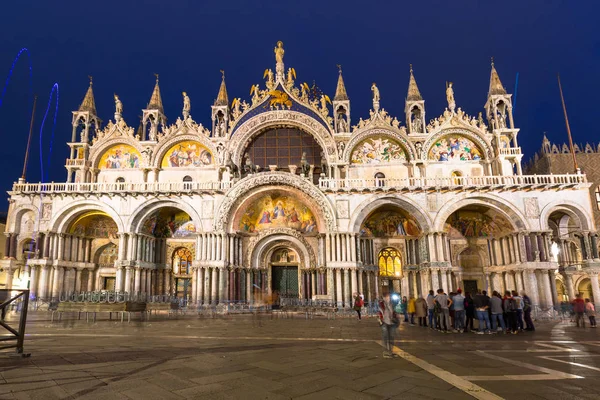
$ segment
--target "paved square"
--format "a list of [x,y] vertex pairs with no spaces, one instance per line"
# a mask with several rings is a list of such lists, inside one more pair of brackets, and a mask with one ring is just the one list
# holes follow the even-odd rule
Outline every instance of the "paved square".
[[379,339],[380,332],[375,319],[304,319],[302,315],[291,319],[256,319],[250,316],[205,318],[189,315],[174,318],[158,317],[148,322],[133,321],[129,324],[105,320],[87,323],[66,318],[61,322],[51,323],[48,313],[31,313],[27,329],[26,350],[32,357],[23,359],[2,354],[0,358],[0,399],[256,399],[501,399],[600,399],[600,343],[597,332],[591,328],[579,329],[560,323],[539,324],[537,332],[511,335],[443,334],[424,328],[403,324],[399,329],[396,352],[402,356],[396,359],[383,359]]

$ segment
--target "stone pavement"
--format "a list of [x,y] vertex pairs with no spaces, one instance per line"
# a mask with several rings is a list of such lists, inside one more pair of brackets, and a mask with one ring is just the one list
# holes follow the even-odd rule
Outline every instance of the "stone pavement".
[[596,331],[590,328],[578,329],[565,324],[549,323],[538,326],[537,332],[511,335],[442,334],[428,329],[404,325],[400,327],[397,351],[403,358],[383,359],[379,342],[380,332],[375,319],[321,319],[307,320],[299,316],[293,319],[255,319],[249,316],[209,319],[190,315],[176,319],[159,318],[146,322],[133,321],[129,324],[104,320],[93,323],[69,320],[50,324],[48,313],[30,313],[25,346],[31,357],[23,359],[0,354],[0,399],[299,399],[529,399],[600,399],[600,362],[600,340]]

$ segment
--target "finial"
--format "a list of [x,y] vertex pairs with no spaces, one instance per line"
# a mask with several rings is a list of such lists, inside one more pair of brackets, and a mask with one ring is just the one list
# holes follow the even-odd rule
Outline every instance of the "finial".
[[413,72],[413,68],[412,64],[409,64],[410,70],[411,75]]
[[159,74],[156,73],[154,74],[156,78],[156,83],[160,82],[159,81]]
[[220,71],[222,75],[222,79],[224,80],[225,78],[225,74],[224,70],[220,70]]
[[92,86],[93,82],[93,77],[90,75],[88,75],[89,80],[90,82],[90,86]]
[[491,65],[493,68],[494,64],[494,58],[492,55],[491,60]]
[[342,68],[340,64],[337,64],[338,69],[340,74],[342,73]]

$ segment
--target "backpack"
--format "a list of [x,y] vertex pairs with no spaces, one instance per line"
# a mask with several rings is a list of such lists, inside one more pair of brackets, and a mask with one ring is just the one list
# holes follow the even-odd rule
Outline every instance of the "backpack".
[[513,298],[509,298],[511,299],[508,299],[507,308],[505,311],[507,312],[511,312],[515,311],[517,307],[516,304],[515,300]]

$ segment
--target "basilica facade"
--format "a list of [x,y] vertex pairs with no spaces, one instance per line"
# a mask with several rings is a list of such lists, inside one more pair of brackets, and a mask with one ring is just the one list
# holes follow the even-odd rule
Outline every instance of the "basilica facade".
[[388,114],[376,83],[372,84],[372,108],[367,116],[351,119],[351,104],[340,69],[334,99],[299,81],[294,68],[285,69],[283,43],[275,46],[275,70],[266,69],[263,83],[252,85],[249,99],[229,99],[224,76],[211,112],[211,127],[194,122],[190,97],[184,91],[182,114],[170,125],[164,113],[158,78],[138,129],[123,120],[123,101],[115,94],[115,117],[103,126],[97,114],[91,82],[79,109],[74,112],[65,183],[15,183],[10,193],[5,257],[1,262],[8,287],[29,287],[34,298],[56,298],[65,293],[102,290],[178,296],[200,306],[252,301],[277,291],[281,297],[328,300],[341,306],[351,306],[353,293],[362,293],[372,301],[384,292],[395,291],[408,296],[424,295],[431,289],[525,290],[537,305],[549,306],[559,301],[556,283],[565,246],[572,246],[580,268],[593,278],[593,298],[600,301],[598,241],[585,174],[524,175],[521,167],[522,155],[510,99],[492,63],[487,102],[477,116],[468,116],[455,101],[452,83],[445,88],[448,106],[441,115],[427,121],[425,104],[411,67],[403,117]]

